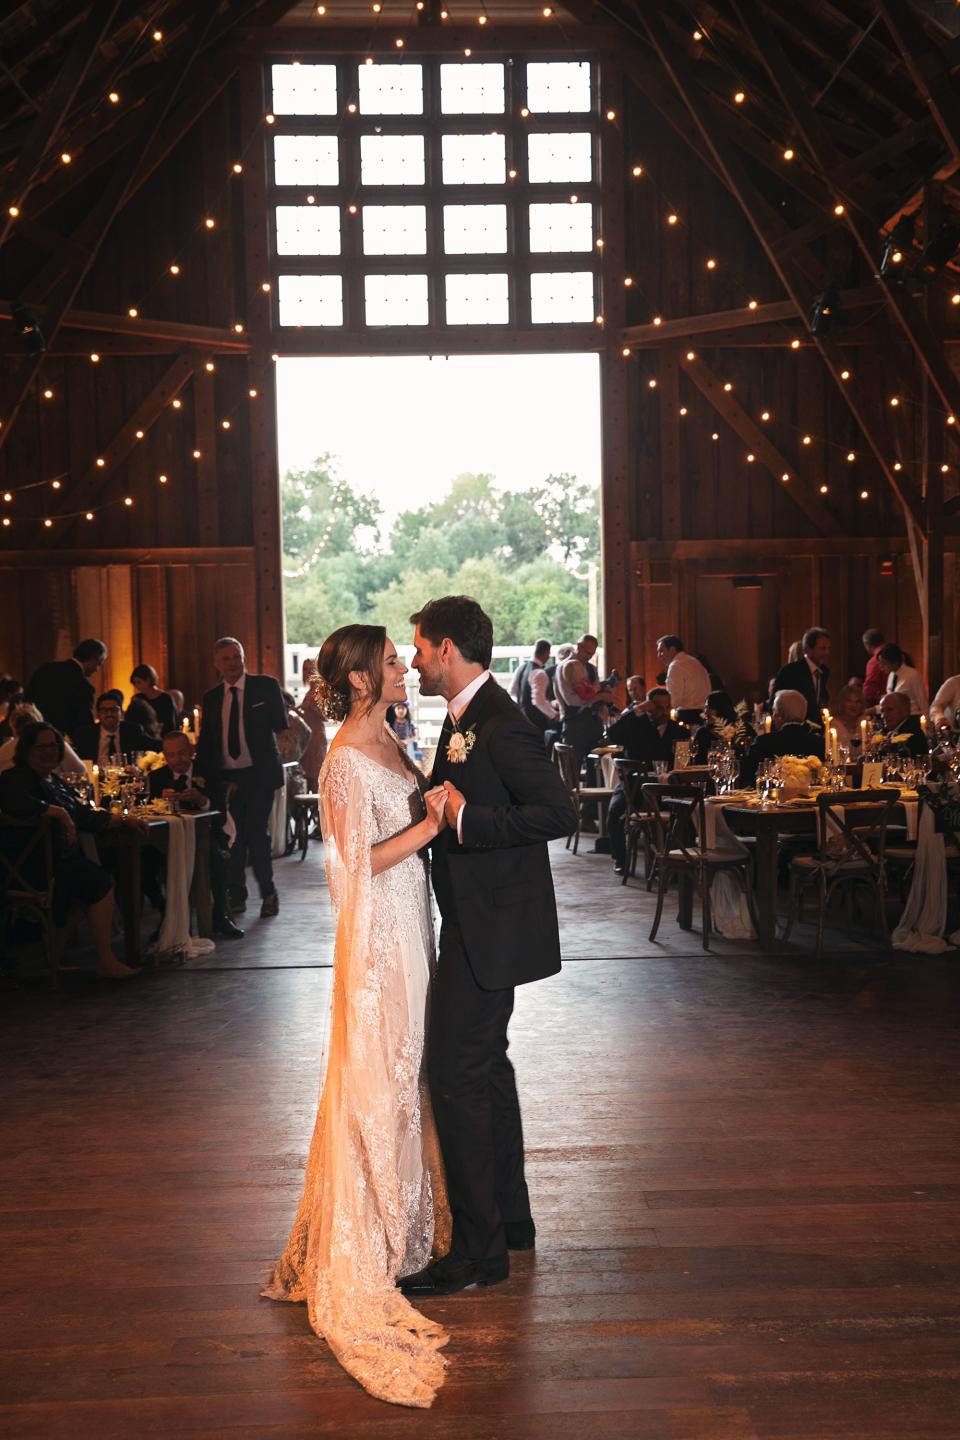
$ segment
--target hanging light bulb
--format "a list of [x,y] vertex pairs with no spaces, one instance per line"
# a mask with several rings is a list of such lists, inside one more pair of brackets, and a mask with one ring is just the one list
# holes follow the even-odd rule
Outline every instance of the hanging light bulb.
[[108,99],[111,104],[118,104],[120,100],[120,96],[118,92],[112,90],[108,95]]
[[795,153],[791,147],[787,147],[783,152],[783,159],[788,162],[793,160]]
[[174,277],[178,276],[182,272],[178,263],[172,263],[169,267],[169,273]]
[[124,502],[125,506],[129,507],[133,506],[134,502],[132,497],[126,496],[128,497],[124,497]]
[[824,495],[828,493],[829,487],[826,483],[820,485],[819,489],[820,493]]

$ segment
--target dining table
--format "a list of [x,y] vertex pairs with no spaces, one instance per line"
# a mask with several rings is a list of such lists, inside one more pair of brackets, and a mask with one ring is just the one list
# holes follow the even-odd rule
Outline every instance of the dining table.
[[[723,819],[735,838],[752,840],[754,860],[754,894],[758,941],[763,948],[772,948],[776,942],[779,857],[782,837],[800,837],[815,843],[817,837],[818,807],[814,796],[778,802],[761,802],[758,796],[742,792],[715,798],[712,803],[722,810]],[[678,924],[681,929],[692,930],[695,887],[692,873],[680,871],[678,885]],[[903,825],[909,835],[917,836],[917,798],[915,792],[901,792],[901,799],[891,813],[893,823]],[[681,836],[688,843],[696,840],[693,819],[694,800],[686,797],[664,797],[663,807],[680,811]]]

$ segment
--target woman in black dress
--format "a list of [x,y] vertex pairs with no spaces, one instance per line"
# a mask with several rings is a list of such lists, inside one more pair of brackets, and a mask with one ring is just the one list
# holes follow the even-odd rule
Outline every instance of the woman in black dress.
[[[77,842],[78,829],[95,833],[116,824],[141,825],[134,817],[113,817],[83,806],[69,787],[54,773],[64,754],[64,740],[59,731],[43,721],[33,721],[20,734],[12,768],[0,775],[0,813],[15,819],[37,821],[46,816],[56,822],[53,832],[53,881],[52,914],[59,957],[65,947],[70,910],[78,906],[86,909],[98,956],[97,974],[108,979],[127,979],[139,973],[116,958],[110,945],[113,908],[113,883],[109,872],[83,855]],[[27,881],[41,889],[47,885],[44,851],[38,848],[22,867]],[[3,837],[8,846],[14,842],[15,834]]]

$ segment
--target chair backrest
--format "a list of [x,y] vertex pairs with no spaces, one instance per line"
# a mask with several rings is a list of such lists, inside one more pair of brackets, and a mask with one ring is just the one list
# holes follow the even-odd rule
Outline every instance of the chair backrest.
[[887,831],[893,810],[899,800],[899,791],[873,790],[822,792],[818,797],[818,836],[820,859],[831,860],[838,839],[848,844],[850,858],[860,858],[872,871],[883,864]]
[[[53,880],[53,834],[56,821],[46,817],[33,821],[20,820],[0,815],[0,899],[8,893],[20,896],[35,896],[39,899],[50,891]],[[42,858],[42,870],[46,883],[40,888],[28,875],[33,857]]]
[[[661,855],[674,848],[679,848],[692,859],[696,858],[699,845],[698,839],[692,844],[681,839],[685,822],[689,813],[682,806],[670,806],[664,811],[664,801],[668,799],[691,801],[695,817],[694,823],[697,837],[702,837],[705,833],[703,788],[688,785],[655,783],[642,783],[640,789],[641,799],[640,812],[649,823],[655,852]],[[663,812],[670,817],[665,825],[662,819]]]
[[566,742],[557,741],[554,746],[554,760],[560,772],[561,777],[565,786],[572,797],[576,798],[579,792],[579,769],[576,758],[576,752],[573,746]]
[[648,773],[644,763],[620,757],[614,760],[614,767],[618,781],[622,784],[629,812],[637,811],[642,805],[641,788],[646,781]]

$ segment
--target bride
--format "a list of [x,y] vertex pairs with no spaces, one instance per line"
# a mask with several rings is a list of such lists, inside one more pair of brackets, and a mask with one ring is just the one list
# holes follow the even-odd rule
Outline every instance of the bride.
[[325,1339],[341,1365],[375,1397],[398,1404],[428,1408],[443,1380],[445,1331],[413,1308],[396,1287],[397,1278],[417,1271],[449,1247],[450,1223],[426,1080],[424,1045],[430,985],[435,955],[425,849],[443,827],[444,788],[427,790],[385,722],[387,708],[405,697],[405,667],[382,627],[350,624],[329,635],[318,656],[319,694],[327,717],[343,722],[320,773],[321,817],[330,893],[337,921],[327,1063],[300,1201],[290,1238],[263,1294],[276,1300],[306,1301],[311,1326]]

